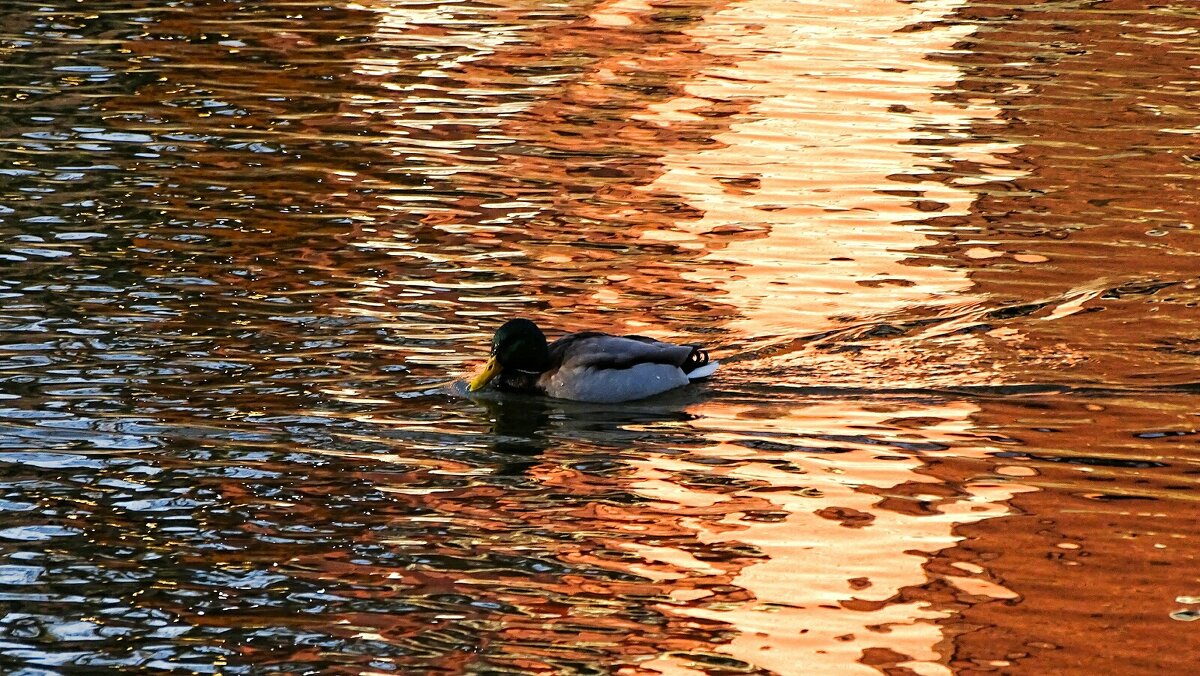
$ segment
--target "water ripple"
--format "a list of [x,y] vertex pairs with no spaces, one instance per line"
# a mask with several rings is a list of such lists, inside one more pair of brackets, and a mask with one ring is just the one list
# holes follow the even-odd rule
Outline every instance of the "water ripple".
[[[11,2],[0,35],[0,155],[0,515],[0,670],[15,674],[172,671],[204,673],[746,673],[1015,670],[1042,673],[1183,671],[1191,610],[1196,371],[1195,136],[1193,16],[1181,6],[1001,5],[971,2],[573,2],[560,5],[357,1],[337,6],[287,1],[149,6]],[[536,316],[548,333],[597,328],[711,345],[724,367],[712,381],[641,403],[601,405],[468,394],[461,380],[486,357],[492,330],[508,315]]]

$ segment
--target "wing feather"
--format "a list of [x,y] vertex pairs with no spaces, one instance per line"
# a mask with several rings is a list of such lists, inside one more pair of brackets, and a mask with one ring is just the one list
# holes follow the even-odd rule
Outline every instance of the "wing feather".
[[552,397],[599,403],[614,403],[650,397],[688,384],[689,380],[707,377],[716,369],[716,362],[709,362],[706,353],[690,346],[667,343],[642,336],[617,336],[596,332],[568,334],[549,346],[551,368],[538,378],[536,386]]
[[666,343],[639,336],[623,337],[597,333],[567,335],[550,346],[551,362],[573,367],[591,367],[599,369],[621,369],[644,363],[663,364],[682,366],[692,352],[692,347]]

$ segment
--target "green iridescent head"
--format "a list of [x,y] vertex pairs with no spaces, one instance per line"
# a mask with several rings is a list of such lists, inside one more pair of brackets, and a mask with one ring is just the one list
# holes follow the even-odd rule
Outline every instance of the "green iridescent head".
[[507,322],[496,331],[492,343],[491,357],[481,372],[472,379],[468,390],[473,391],[481,389],[506,370],[512,370],[538,373],[546,370],[549,357],[547,341],[545,335],[532,321],[525,319],[514,319]]

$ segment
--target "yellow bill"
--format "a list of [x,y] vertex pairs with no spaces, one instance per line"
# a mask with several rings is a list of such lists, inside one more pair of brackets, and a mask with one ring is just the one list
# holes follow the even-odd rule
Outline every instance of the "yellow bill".
[[484,387],[496,377],[502,370],[500,365],[496,358],[492,357],[484,366],[481,372],[472,379],[469,384],[468,390],[474,392]]

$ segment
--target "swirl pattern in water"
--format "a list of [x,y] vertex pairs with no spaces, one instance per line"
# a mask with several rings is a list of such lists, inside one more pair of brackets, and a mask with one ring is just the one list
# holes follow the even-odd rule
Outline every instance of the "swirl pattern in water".
[[[1188,3],[925,0],[666,0],[419,2],[13,0],[0,19],[0,671],[16,675],[128,673],[532,674],[1181,673],[1193,667],[1200,585],[1195,573],[1200,273],[1197,261],[1199,17]],[[552,334],[597,329],[709,345],[723,367],[713,380],[645,401],[609,406],[465,392],[460,380],[485,359],[492,330],[510,316],[532,316]]]

